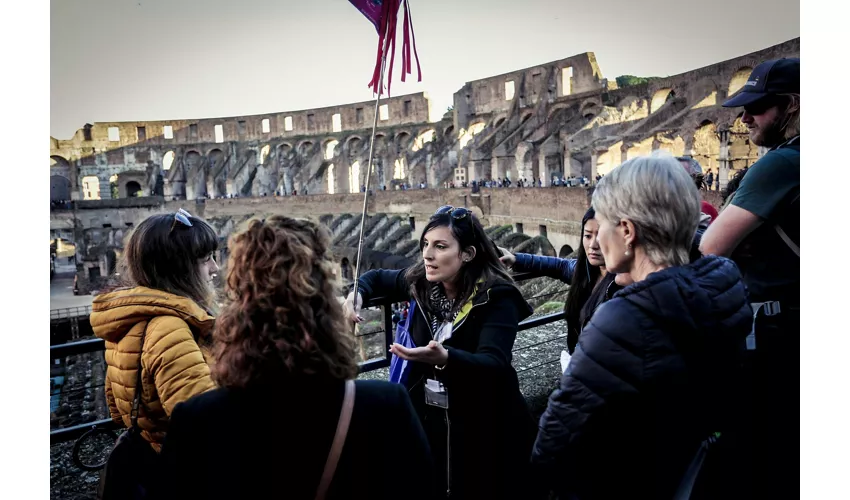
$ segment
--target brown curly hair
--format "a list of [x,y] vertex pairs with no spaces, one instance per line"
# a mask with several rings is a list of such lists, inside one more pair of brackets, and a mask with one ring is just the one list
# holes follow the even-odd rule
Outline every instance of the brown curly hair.
[[246,231],[232,237],[229,243],[230,253],[226,283],[227,303],[216,321],[213,353],[216,361],[211,368],[213,378],[220,386],[241,388],[279,382],[286,378],[309,376],[344,380],[354,378],[357,373],[353,338],[347,334],[341,303],[337,298],[338,285],[329,251],[331,237],[326,229],[308,220],[298,220],[282,216],[274,216],[263,221],[253,220]]

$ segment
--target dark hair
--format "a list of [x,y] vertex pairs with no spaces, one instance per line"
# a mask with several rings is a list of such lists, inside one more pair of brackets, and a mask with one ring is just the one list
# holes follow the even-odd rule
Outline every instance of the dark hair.
[[724,207],[737,190],[739,186],[747,172],[749,167],[744,167],[746,168],[736,171],[732,179],[728,181],[725,187],[722,192],[722,200],[721,205]]
[[341,304],[337,299],[339,286],[334,272],[334,263],[329,252],[331,237],[327,229],[313,222],[281,216],[273,216],[263,221],[253,220],[247,230],[231,238],[229,245],[231,252],[226,283],[228,302],[217,319],[213,335],[215,343],[212,376],[219,385],[227,387],[244,387],[278,383],[284,379],[303,376],[342,380],[352,379],[357,375],[353,338],[345,333],[347,329]]
[[[601,273],[600,267],[590,265],[582,243],[577,250],[576,264],[570,284],[568,295],[564,308],[564,312],[567,323],[567,346],[570,353],[574,352],[582,326],[579,322],[580,315],[582,308],[589,298]],[[581,238],[584,239],[584,227],[588,221],[595,218],[595,211],[591,206],[582,218],[581,233]]]
[[139,224],[132,233],[126,245],[121,267],[127,271],[122,278],[131,285],[153,288],[191,299],[211,314],[217,310],[214,291],[201,275],[199,261],[209,256],[218,249],[218,237],[212,227],[200,218],[190,216],[186,217],[192,225],[188,226],[176,220],[174,213],[150,216]]
[[[432,215],[420,237],[419,244],[420,252],[423,248],[425,236],[431,230],[438,227],[448,227],[458,243],[461,252],[472,246],[476,251],[474,258],[460,268],[456,285],[458,292],[454,305],[458,308],[471,297],[478,281],[482,279],[486,282],[500,280],[512,283],[514,282],[499,258],[500,254],[492,240],[487,236],[482,225],[471,211],[466,216],[460,219],[453,218],[450,213]],[[405,276],[411,292],[426,310],[434,310],[430,302],[430,293],[432,285],[425,277],[424,261],[420,258],[418,263],[408,269]]]

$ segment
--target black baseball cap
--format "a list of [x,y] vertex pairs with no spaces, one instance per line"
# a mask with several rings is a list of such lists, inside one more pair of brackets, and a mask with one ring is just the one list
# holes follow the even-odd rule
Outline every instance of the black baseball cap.
[[739,107],[748,105],[768,95],[785,94],[800,94],[800,58],[784,58],[783,59],[771,60],[761,63],[753,70],[743,88],[727,101],[723,103],[722,107]]

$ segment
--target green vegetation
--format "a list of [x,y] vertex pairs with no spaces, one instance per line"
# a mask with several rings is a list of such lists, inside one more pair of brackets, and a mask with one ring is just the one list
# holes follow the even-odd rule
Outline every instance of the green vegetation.
[[659,79],[659,77],[640,77],[632,75],[624,75],[616,77],[616,82],[619,89],[624,87],[638,85],[649,82]]
[[562,311],[564,307],[565,302],[555,301],[551,301],[545,303],[538,307],[535,311],[536,314],[550,314],[556,312]]

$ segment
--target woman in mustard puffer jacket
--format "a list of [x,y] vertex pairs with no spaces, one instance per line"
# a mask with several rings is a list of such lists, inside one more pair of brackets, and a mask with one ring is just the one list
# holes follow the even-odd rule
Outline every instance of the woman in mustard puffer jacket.
[[216,309],[212,281],[218,267],[213,257],[218,245],[218,237],[208,224],[182,210],[175,213],[151,216],[140,224],[131,236],[125,250],[125,277],[132,286],[100,295],[93,300],[91,322],[95,335],[105,340],[107,365],[105,391],[111,418],[129,428],[131,407],[135,393],[138,370],[141,369],[142,389],[138,423],[144,437],[158,453],[161,449],[171,412],[177,404],[214,388],[208,364],[208,346]]

